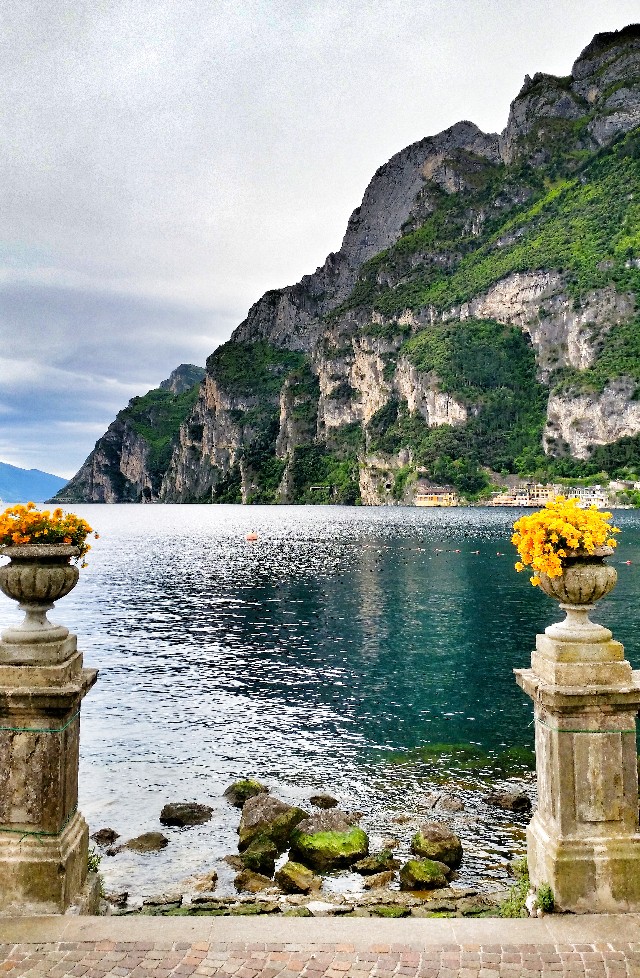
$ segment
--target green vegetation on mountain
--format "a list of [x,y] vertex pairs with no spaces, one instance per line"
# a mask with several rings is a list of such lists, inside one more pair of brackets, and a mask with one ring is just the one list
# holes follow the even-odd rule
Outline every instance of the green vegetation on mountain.
[[[424,224],[366,263],[350,299],[341,309],[369,305],[388,318],[400,315],[403,311],[431,305],[442,310],[467,301],[510,273],[554,269],[565,272],[568,292],[576,298],[591,290],[613,284],[621,291],[635,291],[640,297],[640,269],[628,262],[640,252],[640,130],[635,130],[613,146],[587,158],[575,170],[575,159],[571,156],[571,175],[551,180],[543,169],[534,173],[523,167],[510,174],[507,167],[495,167],[496,174],[481,190],[448,196],[443,190],[433,213]],[[529,202],[498,207],[500,218],[486,223],[479,234],[464,234],[471,210],[480,211],[496,197],[498,190],[509,202],[526,195]],[[445,256],[451,267],[432,260],[434,252]],[[424,251],[429,261],[415,262]],[[499,172],[504,176],[499,189],[496,180]]]
[[126,423],[147,442],[149,449],[147,465],[151,475],[161,477],[166,470],[182,423],[188,418],[197,400],[199,383],[178,395],[161,388],[152,390],[142,396],[133,398],[125,409],[119,413],[118,419]]
[[254,343],[245,343],[230,341],[219,347],[207,360],[207,370],[224,390],[232,391],[236,396],[259,397],[272,397],[278,394],[288,374],[302,366],[305,358],[303,354],[279,348],[261,340]]

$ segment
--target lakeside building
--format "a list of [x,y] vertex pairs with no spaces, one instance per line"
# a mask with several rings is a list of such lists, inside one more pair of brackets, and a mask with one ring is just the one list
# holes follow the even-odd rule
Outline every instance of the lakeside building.
[[578,498],[580,507],[585,508],[592,506],[599,508],[608,507],[610,503],[609,491],[600,485],[581,487],[562,486],[558,484],[524,483],[505,493],[498,492],[493,494],[488,504],[490,506],[525,507],[540,508],[558,495],[563,495],[568,498]]
[[416,490],[414,502],[416,506],[435,507],[454,507],[459,505],[459,496],[457,492],[453,487],[447,486],[435,486],[421,480],[416,485]]

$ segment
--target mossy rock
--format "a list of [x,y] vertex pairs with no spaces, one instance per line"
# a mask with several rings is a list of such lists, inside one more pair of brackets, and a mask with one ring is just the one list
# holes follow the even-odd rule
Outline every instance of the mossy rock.
[[452,868],[457,868],[462,861],[463,851],[460,839],[447,825],[434,821],[428,821],[421,825],[411,841],[411,850],[415,855],[444,863]]
[[451,871],[446,864],[430,859],[413,859],[404,864],[400,871],[400,889],[405,890],[428,890],[447,886],[448,877]]
[[254,903],[241,904],[233,907],[229,910],[229,914],[234,916],[238,915],[242,916],[249,915],[272,914],[280,912],[280,908],[278,904],[274,902],[258,902]]
[[380,852],[370,855],[360,860],[354,864],[353,869],[357,872],[363,875],[373,875],[398,869],[401,865],[399,860],[394,857],[391,849],[385,849]]
[[246,801],[250,798],[260,794],[268,793],[270,789],[258,781],[253,779],[242,779],[231,784],[224,792],[224,796],[231,805],[238,808],[242,808]]
[[279,852],[278,848],[271,839],[258,836],[251,843],[244,851],[241,855],[242,864],[245,868],[257,873],[262,874],[269,877],[273,876],[275,869],[275,862]]
[[282,866],[275,876],[275,880],[284,893],[299,893],[306,894],[316,889],[319,889],[322,881],[309,869],[301,864],[290,860]]
[[393,918],[401,918],[410,916],[410,908],[405,906],[390,904],[392,905],[377,905],[369,907],[368,909],[371,915],[380,917]]
[[294,829],[302,820],[307,818],[307,813],[298,807],[288,805],[276,798],[267,794],[260,794],[249,799],[244,803],[239,829],[239,848],[241,852],[247,849],[255,839],[270,840],[280,853],[286,849]]
[[366,832],[354,823],[354,817],[337,810],[320,811],[301,822],[292,833],[290,854],[293,859],[316,870],[324,871],[351,866],[368,854],[369,841]]
[[306,865],[320,871],[326,871],[336,868],[348,867],[361,858],[368,850],[368,835],[358,826],[354,826],[343,832],[330,831],[307,834],[296,830],[292,838],[291,853]]
[[283,916],[292,917],[313,917],[312,912],[306,907],[296,907],[288,910],[284,911]]
[[258,893],[274,885],[273,881],[269,878],[261,874],[245,869],[234,877],[234,885],[237,890],[243,892]]

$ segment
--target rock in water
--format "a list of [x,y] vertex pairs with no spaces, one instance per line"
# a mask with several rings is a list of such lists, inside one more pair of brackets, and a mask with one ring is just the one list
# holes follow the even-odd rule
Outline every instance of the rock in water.
[[499,792],[491,792],[487,797],[488,802],[500,808],[518,813],[529,813],[532,809],[531,799],[524,791],[511,791]]
[[395,871],[389,870],[365,877],[363,884],[365,889],[375,889],[388,887],[395,877]]
[[269,878],[253,871],[246,869],[236,875],[234,882],[235,888],[239,891],[254,893],[260,892],[273,886],[273,881]]
[[389,849],[385,849],[379,853],[373,854],[360,860],[353,865],[353,869],[357,872],[363,875],[371,875],[394,870],[400,868],[400,861],[395,858]]
[[447,886],[447,880],[451,870],[445,863],[428,859],[416,859],[407,861],[400,871],[400,890],[423,890],[434,889]]
[[462,861],[463,851],[461,842],[458,836],[446,825],[435,821],[428,821],[421,824],[417,832],[413,837],[411,843],[411,850],[415,855],[444,863],[452,868],[457,868]]
[[106,827],[108,828],[103,828],[95,832],[91,837],[99,846],[111,846],[121,836],[114,829]]
[[339,801],[335,797],[327,793],[317,793],[319,794],[312,795],[309,800],[312,806],[322,809],[329,809],[337,807]]
[[291,861],[287,861],[275,875],[275,881],[286,894],[295,893],[307,894],[313,890],[320,889],[322,880],[306,867],[298,863]]
[[248,799],[243,806],[242,815],[238,831],[239,835],[239,847],[240,851],[247,849],[251,842],[258,837],[271,840],[279,852],[285,851],[293,830],[298,823],[307,817],[307,813],[297,807],[288,805],[273,796],[266,794],[260,794]]
[[122,848],[142,853],[159,851],[167,846],[169,841],[166,836],[160,832],[148,832],[132,839],[125,843]]
[[257,795],[269,792],[270,789],[257,780],[251,779],[242,779],[231,784],[224,792],[224,796],[231,805],[238,808],[242,808],[248,799]]
[[205,823],[211,819],[213,809],[209,806],[193,802],[182,802],[180,803],[170,803],[163,806],[160,816],[160,823],[166,826],[177,827],[191,826]]
[[294,830],[291,837],[291,857],[314,869],[321,871],[350,866],[368,854],[369,841],[366,832],[353,823],[353,817],[336,809],[328,811],[321,811],[302,821]]
[[275,862],[280,850],[271,839],[260,836],[254,837],[249,846],[245,849],[240,857],[244,868],[272,877],[275,869]]

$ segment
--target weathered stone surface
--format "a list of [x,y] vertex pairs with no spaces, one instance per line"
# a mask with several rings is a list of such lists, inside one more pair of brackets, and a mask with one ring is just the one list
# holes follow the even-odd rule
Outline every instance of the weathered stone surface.
[[239,847],[241,851],[247,848],[252,840],[258,837],[271,840],[281,853],[286,848],[293,830],[297,824],[307,817],[307,813],[297,807],[288,805],[273,796],[266,794],[258,794],[245,802],[239,827]]
[[447,886],[448,877],[451,871],[450,867],[443,863],[429,859],[413,859],[403,865],[400,871],[400,887],[404,890],[427,890]]
[[309,800],[311,805],[323,809],[329,809],[337,807],[339,801],[335,797],[327,793],[317,793],[319,794],[312,795]]
[[257,795],[265,793],[269,793],[270,789],[260,782],[254,779],[242,779],[229,785],[224,792],[224,796],[230,804],[238,808],[242,808],[248,799]]
[[254,893],[260,892],[273,886],[273,880],[258,873],[246,869],[237,874],[234,880],[234,886],[239,891]]
[[163,806],[159,820],[164,826],[181,827],[197,825],[205,823],[211,819],[213,809],[209,806],[193,802],[181,802],[177,803],[170,803]]
[[[550,626],[537,639],[531,669],[515,670],[516,680],[534,702],[538,796],[536,811],[527,829],[527,858],[532,887],[537,888],[545,884],[551,887],[556,908],[575,912],[616,913],[640,910],[640,835],[635,727],[640,698],[640,674],[632,671],[620,644],[612,640],[611,631],[589,620],[590,606],[564,605],[565,621]],[[555,666],[574,670],[585,678],[579,685],[548,670]]]
[[365,877],[363,884],[365,889],[374,889],[387,887],[395,878],[395,872],[392,870],[388,870]]
[[363,875],[377,874],[383,872],[398,869],[400,866],[400,861],[393,856],[392,852],[388,848],[382,851],[368,856],[358,861],[353,865],[353,869],[357,872]]
[[284,893],[299,893],[306,894],[314,890],[320,889],[322,880],[306,867],[299,863],[288,860],[275,875],[275,880]]
[[421,824],[417,832],[413,837],[411,843],[411,849],[414,854],[446,864],[453,868],[457,868],[462,861],[463,851],[460,839],[450,828],[442,823],[432,821],[428,821]]
[[388,918],[402,918],[410,916],[411,913],[410,908],[396,904],[382,904],[369,907],[369,913],[373,916]]
[[291,837],[291,856],[302,863],[320,871],[349,866],[368,854],[368,835],[354,824],[354,817],[338,810],[320,811],[301,822],[295,829]]
[[164,906],[172,905],[179,906],[182,904],[183,894],[179,891],[151,895],[143,900],[143,907]]
[[250,844],[242,853],[241,857],[242,865],[249,870],[269,876],[273,876],[275,868],[275,862],[280,851],[279,847],[275,845],[271,839],[258,836],[253,838]]
[[[182,881],[182,886],[186,889],[198,894],[205,893],[209,894],[216,890],[218,879],[218,874],[214,869],[206,873],[195,874]],[[241,869],[242,865],[237,868]]]
[[112,845],[121,836],[114,829],[106,827],[99,830],[92,834],[91,838],[100,846],[107,846]]
[[[70,568],[67,563],[77,547],[42,545],[42,560],[25,554],[23,571],[11,571],[12,564],[2,566],[5,593],[21,592],[28,603],[23,625],[3,631],[0,641],[0,727],[0,783],[0,841],[0,915],[23,916],[63,913],[72,908],[77,914],[97,913],[99,904],[99,881],[96,874],[88,872],[89,829],[81,813],[77,811],[80,711],[82,699],[96,681],[97,671],[82,668],[82,655],[77,649],[77,640],[65,627],[52,625],[45,616],[52,599],[69,591],[77,579],[77,568]],[[15,551],[38,550],[39,546],[19,546]]]
[[313,917],[313,913],[306,907],[303,906],[299,907],[295,907],[284,911],[283,916],[294,917]]
[[492,792],[487,797],[487,801],[492,804],[505,810],[513,811],[519,813],[526,813],[531,811],[532,807],[531,799],[525,792],[519,791],[505,791],[501,792]]
[[127,849],[141,853],[147,853],[159,851],[167,846],[169,841],[163,833],[153,831],[144,833],[139,836],[127,841],[121,848]]
[[129,894],[127,890],[123,891],[104,894],[104,899],[112,906],[118,909],[122,909],[127,905]]

